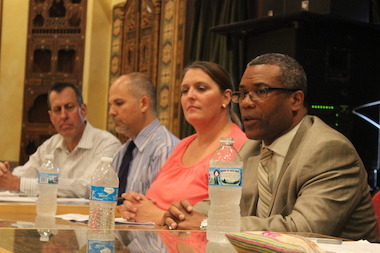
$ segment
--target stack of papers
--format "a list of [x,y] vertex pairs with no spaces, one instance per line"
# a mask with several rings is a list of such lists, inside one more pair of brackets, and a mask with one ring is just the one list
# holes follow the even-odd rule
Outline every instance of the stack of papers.
[[[77,214],[73,213],[69,213],[69,214],[56,215],[55,217],[70,221],[75,222],[87,222],[89,218],[89,215]],[[139,226],[152,227],[152,229],[155,225],[155,223],[153,222],[142,223],[138,222],[132,222],[122,218],[118,217],[115,218],[115,223],[119,224],[123,224],[131,226]]]

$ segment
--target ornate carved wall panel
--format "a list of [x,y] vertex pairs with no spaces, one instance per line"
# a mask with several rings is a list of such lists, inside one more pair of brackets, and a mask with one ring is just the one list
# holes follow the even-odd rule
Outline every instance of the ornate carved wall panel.
[[[157,85],[158,57],[159,38],[161,11],[161,1],[143,0],[129,0],[124,3],[119,4],[114,6],[113,11],[113,29],[111,43],[110,82],[110,84],[120,75],[138,71],[147,74]],[[123,142],[126,140],[124,136],[115,133],[112,118],[108,116],[108,130],[112,132]]]
[[162,29],[160,37],[159,76],[157,84],[158,100],[158,116],[161,123],[177,136],[181,138],[181,123],[183,119],[181,106],[180,103],[180,90],[181,74],[184,67],[185,61],[184,53],[185,49],[184,47],[186,39],[186,0],[165,0],[163,3],[163,10],[161,24]]
[[25,163],[30,155],[34,152],[41,143],[55,133],[55,129],[50,122],[47,112],[47,93],[52,84],[58,81],[66,81],[75,83],[81,87],[82,83],[84,54],[84,41],[87,0],[30,0],[27,49],[27,58],[25,74],[22,135],[20,155],[20,164]]
[[[111,42],[110,63],[109,85],[111,84],[121,75],[122,71],[121,67],[123,47],[124,22],[125,14],[125,3],[119,3],[113,7],[112,18],[112,25],[113,23],[112,30]],[[107,129],[116,136],[117,136],[120,141],[125,142],[128,138],[123,135],[117,133],[114,129],[114,123],[112,118],[108,114],[107,119]]]
[[129,73],[131,72],[138,71],[138,54],[139,48],[140,16],[140,4],[141,0],[132,0],[127,2],[125,6],[125,15],[123,37],[123,49],[121,59],[122,57],[122,70],[121,74]]
[[[158,116],[162,124],[168,127],[168,129],[178,136],[180,136],[180,125],[182,113],[180,107],[180,94],[179,90],[180,80],[180,76],[183,66],[183,56],[185,33],[185,25],[186,11],[185,13],[186,0],[129,0],[124,3],[115,6],[113,14],[114,31],[119,29],[115,23],[120,23],[123,19],[123,34],[119,36],[112,35],[110,85],[117,76],[136,71],[146,73],[153,81],[156,85],[157,89],[158,109]],[[108,116],[108,131],[114,131],[112,119]]]
[[158,51],[160,30],[161,8],[161,1],[159,0],[154,1],[150,0],[133,0],[126,2],[125,7],[124,34],[123,38],[122,73],[128,73],[136,71],[142,72],[150,76],[154,83],[157,84],[158,56]]

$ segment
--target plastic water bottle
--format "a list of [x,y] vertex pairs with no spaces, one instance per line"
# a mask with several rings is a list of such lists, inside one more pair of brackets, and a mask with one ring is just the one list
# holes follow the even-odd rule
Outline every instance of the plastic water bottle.
[[54,165],[53,160],[53,155],[45,155],[45,159],[43,163],[40,168],[38,175],[38,185],[39,193],[36,206],[36,211],[37,215],[48,215],[53,216],[56,214],[57,206],[57,193],[58,187],[59,169]]
[[43,242],[49,241],[49,238],[51,234],[56,234],[57,232],[58,231],[54,229],[55,225],[55,216],[47,215],[37,215],[35,221],[35,226],[37,230],[40,235],[40,241],[45,241]]
[[208,242],[206,246],[206,253],[237,253],[236,249],[234,247],[231,243],[224,243],[212,242]]
[[114,253],[115,251],[115,238],[113,230],[90,230],[89,229],[88,234],[87,253]]
[[101,157],[102,166],[97,169],[92,176],[91,185],[90,208],[90,213],[89,218],[88,227],[92,229],[114,229],[114,224],[115,210],[117,202],[118,191],[119,181],[118,177],[113,167],[112,162],[112,158],[108,157]]
[[225,233],[230,232],[240,232],[240,202],[242,191],[242,171],[243,163],[241,158],[233,145],[235,143],[233,138],[222,137],[220,141],[220,147],[213,156],[210,161],[209,176],[209,187],[208,191],[211,202],[207,220],[207,238],[209,242],[229,243],[228,239],[225,237]]

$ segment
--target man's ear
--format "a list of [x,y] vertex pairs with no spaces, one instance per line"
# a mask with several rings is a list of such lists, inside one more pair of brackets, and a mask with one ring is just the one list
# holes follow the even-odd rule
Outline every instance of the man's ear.
[[141,112],[145,112],[149,109],[150,105],[150,101],[148,97],[147,96],[143,96],[139,101],[139,105]]
[[304,91],[299,90],[292,93],[294,94],[291,95],[292,101],[291,99],[292,105],[292,109],[293,111],[297,111],[304,106],[304,102],[305,96],[303,92]]
[[52,122],[52,114],[51,110],[48,110],[49,117],[51,122]]
[[84,102],[81,106],[81,114],[83,118],[85,118],[87,114],[87,106]]

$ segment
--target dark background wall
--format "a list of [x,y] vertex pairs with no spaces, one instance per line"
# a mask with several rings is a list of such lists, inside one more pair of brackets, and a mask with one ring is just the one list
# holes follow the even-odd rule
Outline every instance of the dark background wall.
[[[353,114],[353,110],[362,105],[380,100],[380,46],[379,1],[375,0],[330,0],[312,1],[288,0],[284,1],[276,0],[256,0],[245,6],[247,15],[229,23],[224,19],[218,24],[206,24],[202,29],[210,28],[212,34],[203,34],[203,39],[212,38],[223,41],[222,46],[218,45],[219,49],[212,52],[213,57],[199,53],[194,57],[194,52],[201,52],[206,44],[194,43],[189,59],[212,60],[219,63],[230,71],[236,83],[238,83],[247,63],[256,56],[264,53],[277,52],[288,54],[298,60],[304,67],[308,77],[309,88],[307,98],[309,113],[318,116],[331,126],[348,137],[357,149],[367,169],[371,186],[377,187],[378,183],[374,182],[373,171],[379,169],[379,129],[365,120]],[[376,122],[380,122],[379,115],[379,105],[356,110]],[[226,52],[234,54],[238,59],[231,57],[228,63],[217,56],[226,54]],[[306,11],[301,2],[309,2]],[[199,31],[195,27],[192,32],[195,37]],[[239,1],[242,7],[247,1]],[[195,8],[195,16],[201,15]],[[218,47],[212,43],[212,49]],[[234,67],[230,66],[235,63]]]

